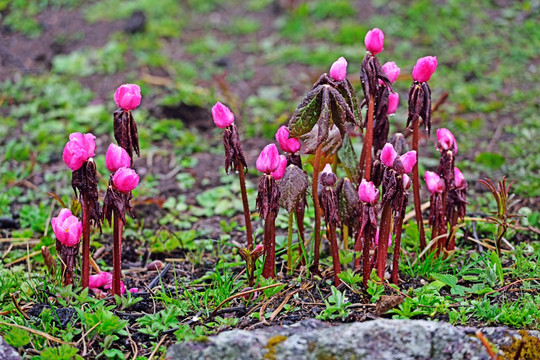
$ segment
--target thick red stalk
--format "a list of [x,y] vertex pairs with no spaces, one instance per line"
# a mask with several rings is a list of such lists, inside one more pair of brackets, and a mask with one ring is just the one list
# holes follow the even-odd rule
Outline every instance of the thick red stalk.
[[377,256],[377,272],[378,276],[381,280],[385,278],[384,277],[388,250],[388,239],[390,235],[391,231],[392,219],[392,210],[390,205],[387,201],[383,207],[379,229],[380,229],[379,236]]
[[370,181],[371,170],[373,137],[374,107],[374,100],[373,96],[370,96],[370,100],[368,106],[368,114],[367,122],[365,144],[364,142],[363,151],[365,148],[365,164],[364,177],[366,181]]
[[317,148],[315,155],[313,168],[312,187],[312,194],[314,206],[315,220],[315,226],[314,231],[315,235],[314,252],[314,258],[312,268],[312,270],[315,274],[320,275],[319,265],[320,249],[321,235],[320,237],[321,217],[321,210],[319,205],[318,194],[318,179],[319,173],[320,163],[322,152],[322,145],[320,144]]
[[[368,284],[368,279],[369,281],[371,271],[370,254],[372,239],[370,238],[364,238],[363,241],[364,241],[363,246],[363,283],[366,288],[367,288]],[[357,246],[360,242],[360,237],[361,237],[360,233],[359,233],[357,241]],[[359,257],[357,261],[359,265]],[[356,248],[355,246],[355,250],[357,250]]]
[[447,246],[447,250],[451,251],[455,250],[455,233],[454,228],[456,225],[458,221],[458,212],[454,211],[450,220],[450,238],[448,239]]
[[416,150],[416,163],[413,168],[413,177],[412,175],[415,213],[419,234],[420,248],[421,250],[425,249],[426,245],[425,232],[424,232],[422,212],[421,207],[420,192],[419,171],[418,167],[419,163],[419,123],[419,119],[416,115],[413,121],[413,134],[412,147],[415,152]]
[[90,212],[88,207],[88,203],[86,194],[83,194],[82,214],[83,238],[82,245],[81,278],[81,284],[83,288],[87,288],[89,283],[90,261]]
[[121,258],[122,238],[123,222],[114,214],[113,223],[113,274],[112,287],[113,295],[121,295],[121,289],[120,285],[122,273],[121,272]]
[[266,255],[264,264],[263,269],[262,276],[267,279],[270,278],[275,278],[275,216],[270,212],[265,220],[264,229],[264,250]]
[[338,275],[339,275],[341,271],[341,267],[339,257],[339,250],[337,240],[336,225],[331,222],[328,226],[328,237],[330,244],[330,248],[332,256],[333,261],[334,275],[334,284],[336,287],[340,285],[341,281]]
[[245,180],[245,176],[244,169],[240,161],[237,159],[238,168],[237,168],[241,190],[241,194],[243,205],[244,214],[246,230],[246,234],[248,246],[248,250],[251,251],[253,250],[253,234],[249,206],[247,195]]

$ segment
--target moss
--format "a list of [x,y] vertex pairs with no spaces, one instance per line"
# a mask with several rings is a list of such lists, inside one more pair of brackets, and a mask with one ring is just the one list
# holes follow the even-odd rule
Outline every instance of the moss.
[[287,340],[287,336],[281,335],[276,335],[268,340],[268,342],[265,348],[269,351],[265,354],[264,359],[271,360],[275,360],[276,358],[276,351],[275,346]]
[[511,360],[516,359],[516,356],[520,348],[521,348],[519,359],[522,360],[540,360],[540,339],[532,336],[525,330],[522,330],[518,332],[522,338],[514,338],[513,343],[509,346],[501,346],[501,350],[504,352],[504,356],[500,359],[506,359]]

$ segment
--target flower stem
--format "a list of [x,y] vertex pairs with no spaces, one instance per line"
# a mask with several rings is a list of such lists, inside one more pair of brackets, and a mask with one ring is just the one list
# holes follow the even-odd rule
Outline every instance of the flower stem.
[[343,242],[343,246],[344,250],[348,250],[348,240],[349,236],[348,231],[348,227],[347,225],[343,225],[342,232]]
[[112,289],[113,295],[121,295],[121,264],[122,233],[123,228],[123,224],[121,220],[114,214],[113,225],[113,276]]
[[312,266],[312,270],[315,274],[320,275],[319,264],[320,249],[321,235],[320,233],[321,229],[321,212],[319,204],[318,195],[318,179],[319,173],[320,163],[322,152],[322,144],[319,144],[316,150],[314,161],[313,169],[312,186],[312,194],[314,206],[315,220],[315,224],[314,233],[315,237],[314,250],[314,258]]
[[385,271],[388,249],[388,239],[391,232],[392,222],[392,210],[389,202],[386,202],[383,207],[380,223],[380,230],[378,246],[377,255],[377,274],[380,279],[383,280]]
[[413,177],[412,175],[414,200],[415,214],[419,233],[420,249],[424,250],[426,246],[425,231],[424,233],[423,220],[421,206],[420,194],[419,171],[419,161],[419,118],[416,116],[413,120],[413,134],[412,147],[415,152],[416,150],[416,163],[413,168]]
[[371,160],[373,140],[374,104],[374,98],[370,94],[370,100],[368,104],[367,124],[365,137],[360,159],[360,169],[366,181],[370,181],[371,169]]
[[292,237],[293,227],[294,213],[292,210],[289,214],[288,225],[288,234],[287,255],[287,266],[289,270],[289,272],[291,275],[293,271],[292,266]]
[[82,245],[81,278],[81,284],[83,288],[87,288],[89,284],[90,260],[90,212],[88,206],[87,195],[83,193],[82,216],[83,236]]
[[270,278],[275,278],[275,216],[270,212],[265,220],[264,229],[264,250],[266,255],[264,264],[263,269],[262,276],[267,279]]
[[395,231],[396,237],[394,243],[393,265],[392,266],[392,282],[396,285],[398,285],[398,266],[400,256],[401,246],[401,235],[403,223],[403,216],[399,216],[399,217],[395,223]]
[[305,242],[304,235],[304,223],[303,225],[304,212],[302,208],[301,210],[297,207],[295,211],[297,227],[298,231],[299,239],[298,238],[299,247],[298,249],[300,261],[301,266],[306,264],[305,256],[304,255],[304,250],[303,250]]
[[249,206],[247,195],[245,180],[245,176],[244,169],[240,161],[237,161],[238,165],[238,173],[241,191],[245,221],[247,242],[249,251],[253,251],[253,234]]
[[328,237],[330,244],[330,248],[332,256],[333,261],[334,275],[334,284],[336,287],[340,285],[341,281],[338,275],[339,275],[341,271],[341,267],[339,257],[339,251],[337,241],[337,237],[336,226],[332,221],[328,226]]

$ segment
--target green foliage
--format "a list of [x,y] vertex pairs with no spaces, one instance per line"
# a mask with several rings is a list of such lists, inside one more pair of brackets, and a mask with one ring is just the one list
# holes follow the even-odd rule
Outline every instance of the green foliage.
[[177,317],[185,316],[185,310],[175,306],[170,306],[165,309],[153,314],[146,315],[138,319],[137,322],[140,325],[139,332],[146,334],[152,337],[160,337],[162,332],[177,328],[181,325]]
[[369,281],[368,279],[368,286],[367,290],[366,290],[369,295],[371,295],[371,302],[374,303],[378,301],[380,297],[380,296],[384,294],[384,285],[379,282],[376,282],[370,279]]
[[15,348],[19,348],[24,346],[28,344],[31,340],[30,336],[28,332],[22,329],[16,327],[12,327],[10,331],[6,333],[3,337],[6,342],[10,345]]
[[341,318],[343,321],[350,314],[346,307],[350,305],[350,303],[345,296],[345,293],[340,292],[336,287],[332,286],[331,289],[332,293],[326,301],[325,299],[325,304],[326,308],[316,317],[319,319],[324,320]]
[[84,359],[78,354],[79,349],[66,345],[61,345],[55,348],[51,347],[46,348],[40,353],[39,359],[48,360],[80,360]]

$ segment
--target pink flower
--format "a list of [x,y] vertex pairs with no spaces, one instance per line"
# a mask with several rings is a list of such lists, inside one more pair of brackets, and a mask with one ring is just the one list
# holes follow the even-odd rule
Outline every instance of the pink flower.
[[427,171],[425,173],[425,180],[428,190],[433,194],[438,193],[442,193],[445,189],[445,185],[444,180],[439,177],[435,172]]
[[110,285],[112,282],[112,274],[108,272],[100,272],[99,274],[95,275],[90,275],[89,278],[89,288],[91,289],[95,289],[105,287],[106,285]]
[[278,168],[280,161],[278,150],[275,144],[269,144],[262,150],[256,162],[256,166],[257,170],[261,172],[266,174],[270,174]]
[[369,181],[368,183],[365,179],[362,179],[361,183],[358,190],[359,198],[361,201],[374,205],[378,202],[379,198],[379,190],[374,186],[373,182]]
[[435,71],[437,66],[437,60],[436,56],[427,56],[417,60],[417,62],[413,69],[412,74],[414,81],[419,82],[427,82],[431,77]]
[[297,152],[301,148],[301,144],[299,140],[295,138],[289,138],[289,129],[285,126],[281,126],[276,133],[275,138],[281,148],[284,152],[293,153]]
[[399,169],[402,171],[395,170],[403,174],[407,174],[411,172],[415,165],[417,161],[416,155],[416,151],[410,151],[406,153],[402,155],[401,155],[399,159],[402,165],[402,169]]
[[264,246],[262,244],[258,244],[255,248],[251,253],[252,258],[253,257],[257,257],[261,255],[263,255],[262,254],[264,250]]
[[[378,247],[379,240],[379,236],[380,230],[378,227],[376,232],[375,239],[375,243]],[[388,240],[388,246],[389,248],[392,244],[392,235],[390,232]]]
[[139,292],[139,289],[137,288],[131,288],[127,291],[133,294],[135,294]]
[[96,145],[94,140],[95,136],[90,133],[85,134],[77,133],[73,133],[69,135],[69,139],[64,148],[62,157],[67,166],[73,171],[78,170],[83,164],[86,161],[95,155],[95,151]]
[[384,40],[384,33],[379,28],[375,28],[367,32],[365,39],[366,50],[370,52],[374,55],[378,54],[383,50]]
[[212,114],[214,122],[216,126],[222,129],[227,127],[231,125],[234,121],[234,115],[231,110],[220,102],[217,102],[212,108]]
[[387,114],[390,115],[394,114],[396,112],[399,102],[399,94],[395,92],[391,92],[389,95],[388,101],[388,105]]
[[458,150],[457,142],[456,141],[454,136],[451,131],[445,128],[440,128],[442,129],[437,129],[436,133],[437,137],[437,146],[438,150],[443,151],[452,150],[452,146],[455,154],[457,154]]
[[78,220],[78,218],[72,215],[71,211],[68,209],[62,209],[57,217],[51,220],[51,225],[54,233],[56,237],[63,245],[71,247],[77,245],[80,241],[82,233],[82,222]]
[[462,172],[456,167],[454,167],[454,183],[456,188],[462,188],[466,186],[467,184],[467,182]]
[[398,155],[393,146],[391,143],[386,143],[382,150],[380,157],[382,163],[388,167],[392,168],[395,160],[398,156]]
[[386,62],[382,67],[384,70],[391,83],[394,83],[398,77],[400,73],[400,68],[394,63],[396,62]]
[[120,167],[114,174],[112,180],[113,183],[116,188],[117,189],[122,192],[127,193],[135,189],[138,184],[140,179],[136,172],[132,169],[125,167]]
[[121,147],[111,143],[106,153],[106,165],[109,171],[112,172],[118,171],[117,170],[122,167],[130,167],[131,160],[126,150]]
[[338,60],[333,63],[330,69],[330,75],[333,79],[338,81],[342,81],[346,78],[347,72],[347,62],[345,58],[341,56]]
[[125,110],[133,110],[140,104],[141,100],[141,94],[140,87],[135,84],[124,84],[118,87],[114,95],[114,100],[117,106]]
[[403,186],[405,190],[407,190],[411,188],[412,182],[410,178],[407,174],[403,174],[402,176]]
[[287,165],[287,160],[285,156],[283,155],[279,155],[280,161],[279,160],[279,165],[277,169],[275,171],[271,172],[271,176],[273,176],[275,180],[279,180],[283,178]]

